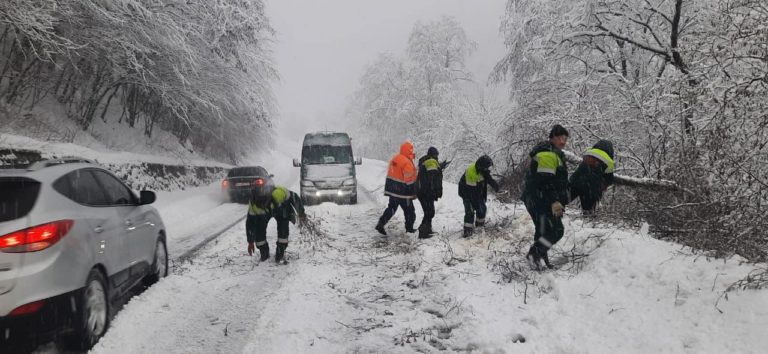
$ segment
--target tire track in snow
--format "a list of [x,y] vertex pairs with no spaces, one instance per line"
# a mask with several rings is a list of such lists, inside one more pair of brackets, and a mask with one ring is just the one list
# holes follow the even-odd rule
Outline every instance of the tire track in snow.
[[202,241],[183,252],[183,253],[174,259],[174,261],[182,263],[186,260],[188,260],[203,247],[225,232],[232,228],[237,224],[242,222],[247,217],[244,214],[243,216],[231,223],[224,227],[220,230],[204,238]]
[[166,226],[168,234],[167,237],[168,241],[169,257],[172,259],[187,258],[192,250],[197,250],[204,244],[210,241],[212,235],[220,234],[244,218],[247,206],[241,204],[229,203],[223,203],[201,213],[192,215],[185,215],[183,219],[173,220],[173,224]]
[[382,239],[373,228],[383,208],[382,203],[365,187],[359,186],[359,193],[365,196],[357,206],[342,206],[323,204],[307,208],[309,214],[317,220],[322,220],[322,227],[328,234],[329,244],[311,255],[306,255],[290,264],[295,270],[284,286],[284,293],[276,300],[280,304],[269,309],[261,317],[245,352],[425,352],[446,349],[463,350],[469,344],[452,340],[452,333],[460,327],[465,318],[466,307],[441,284],[445,267],[441,262],[441,247],[438,238],[422,241],[417,239],[415,234],[405,234],[401,216],[394,218],[389,225],[390,236]]
[[292,272],[290,267],[278,266],[271,262],[256,263],[255,258],[245,254],[244,223],[227,231],[204,247],[195,255],[177,267],[175,274],[168,277],[130,301],[115,319],[110,330],[94,349],[92,353],[130,352],[153,353],[222,353],[241,352],[248,343],[253,329],[266,309],[275,304],[275,300],[281,292],[284,281]]

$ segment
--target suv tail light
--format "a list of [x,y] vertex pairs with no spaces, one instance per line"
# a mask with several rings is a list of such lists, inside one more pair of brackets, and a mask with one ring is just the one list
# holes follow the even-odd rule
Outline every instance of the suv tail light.
[[223,189],[225,189],[229,187],[229,181],[225,179],[226,180],[223,180],[221,185]]
[[258,178],[253,181],[254,186],[258,186],[263,185],[265,184],[265,180],[261,178]]
[[9,313],[8,316],[19,316],[36,312],[40,310],[45,304],[45,300],[38,300],[18,307]]
[[66,235],[72,227],[74,220],[60,220],[53,222],[44,224],[13,232],[0,237],[0,251],[8,253],[14,253],[33,252],[43,250],[53,245]]

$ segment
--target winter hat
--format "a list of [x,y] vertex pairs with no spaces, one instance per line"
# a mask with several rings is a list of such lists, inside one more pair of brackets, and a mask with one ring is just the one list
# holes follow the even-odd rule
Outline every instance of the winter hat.
[[567,130],[562,126],[558,124],[555,124],[551,129],[549,135],[550,139],[556,136],[560,136],[562,135],[569,136],[569,134]]
[[489,170],[492,165],[493,167],[493,162],[491,158],[487,155],[482,155],[476,162],[476,168],[480,170]]
[[427,153],[428,156],[437,157],[438,157],[439,154],[437,148],[433,147],[429,147]]
[[609,155],[611,159],[615,159],[613,145],[611,141],[605,139],[601,139],[592,147],[598,149],[599,149],[605,152]]
[[264,207],[271,201],[272,197],[272,192],[274,191],[275,187],[271,180],[267,180],[264,184],[258,184],[253,187],[251,191],[251,196],[252,200],[260,207]]

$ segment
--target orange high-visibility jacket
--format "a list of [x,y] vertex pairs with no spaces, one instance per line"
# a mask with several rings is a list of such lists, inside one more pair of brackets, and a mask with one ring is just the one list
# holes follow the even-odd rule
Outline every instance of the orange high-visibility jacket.
[[416,196],[416,183],[418,171],[413,162],[414,157],[415,159],[414,146],[409,140],[400,145],[400,153],[396,155],[390,160],[385,187],[385,195],[407,199],[414,199]]

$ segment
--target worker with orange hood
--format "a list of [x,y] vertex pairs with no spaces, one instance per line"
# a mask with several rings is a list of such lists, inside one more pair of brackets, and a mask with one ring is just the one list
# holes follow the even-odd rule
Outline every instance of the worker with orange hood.
[[413,162],[415,155],[413,144],[407,139],[400,147],[400,153],[396,155],[390,160],[385,185],[385,195],[389,196],[389,202],[375,229],[383,235],[387,235],[384,226],[396,212],[399,206],[402,208],[405,215],[405,222],[406,232],[415,233],[414,225],[416,217],[414,204],[413,201],[417,195],[416,185],[417,177],[417,170]]

